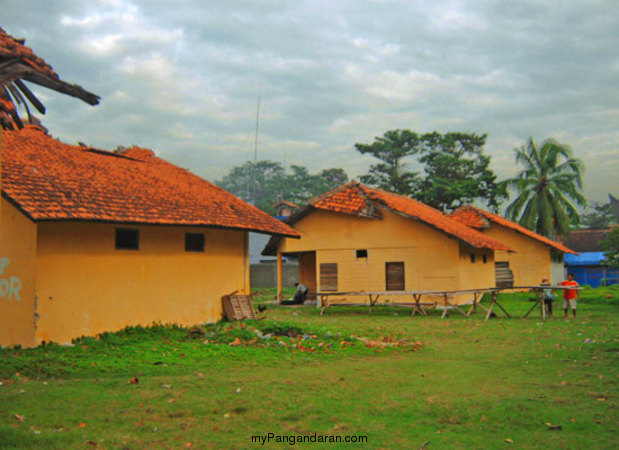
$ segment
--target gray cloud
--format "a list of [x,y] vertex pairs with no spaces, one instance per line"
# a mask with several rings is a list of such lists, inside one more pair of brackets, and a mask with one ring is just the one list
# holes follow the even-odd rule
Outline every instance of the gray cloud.
[[92,108],[42,89],[35,89],[49,107],[44,122],[55,135],[68,142],[84,141],[104,148],[133,144],[151,147],[161,156],[212,180],[252,157],[256,99],[259,85],[262,93],[259,157],[309,166],[312,170],[341,165],[352,177],[364,172],[372,161],[355,153],[354,142],[369,142],[389,128],[408,128],[419,131],[472,131],[489,134],[487,150],[500,177],[514,174],[512,150],[531,136],[539,140],[551,136],[571,145],[586,164],[586,196],[598,200],[614,190],[619,169],[619,96],[616,85],[619,74],[619,15],[612,1],[433,2],[384,1],[245,1],[219,2],[139,0],[61,1],[4,1],[2,26],[12,35],[22,37],[65,78],[103,96],[102,105]]

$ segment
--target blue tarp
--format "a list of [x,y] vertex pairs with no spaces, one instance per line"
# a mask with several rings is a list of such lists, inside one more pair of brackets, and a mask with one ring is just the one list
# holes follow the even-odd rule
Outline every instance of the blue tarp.
[[580,284],[586,284],[593,287],[597,287],[603,284],[608,286],[619,282],[619,269],[604,267],[601,263],[605,258],[604,252],[583,252],[577,255],[571,254],[565,254],[565,263],[568,273],[572,273],[576,281]]
[[582,252],[579,254],[565,254],[564,259],[566,265],[571,266],[596,266],[601,265],[601,263],[605,258],[605,252]]

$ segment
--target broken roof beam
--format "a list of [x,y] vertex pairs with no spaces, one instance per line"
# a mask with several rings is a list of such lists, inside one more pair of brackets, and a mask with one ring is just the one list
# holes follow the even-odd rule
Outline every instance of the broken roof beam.
[[27,81],[79,99],[91,105],[97,105],[100,100],[99,96],[90,92],[75,84],[68,83],[60,79],[51,66],[38,56],[28,47],[24,45],[25,39],[16,39],[0,28],[0,89],[4,92],[2,96],[4,101],[0,106],[0,121],[3,126],[10,128],[15,123],[20,129],[22,125],[17,112],[17,105],[23,103],[30,119],[30,117],[25,98],[43,115],[46,109],[43,105],[22,81]]

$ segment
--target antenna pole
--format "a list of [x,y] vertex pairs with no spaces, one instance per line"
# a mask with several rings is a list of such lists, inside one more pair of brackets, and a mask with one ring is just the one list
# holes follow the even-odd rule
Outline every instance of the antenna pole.
[[261,85],[259,85],[259,89],[257,103],[256,119],[255,128],[254,154],[254,163],[258,162],[257,161],[258,145],[259,121],[260,108],[261,100]]

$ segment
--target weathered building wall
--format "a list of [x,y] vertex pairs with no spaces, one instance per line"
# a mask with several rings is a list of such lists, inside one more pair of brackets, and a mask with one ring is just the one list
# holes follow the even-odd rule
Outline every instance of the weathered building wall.
[[[38,307],[40,318],[36,335],[37,344],[44,340],[65,343],[78,336],[117,330],[129,325],[149,325],[154,322],[173,323],[188,325],[219,320],[222,316],[221,295],[235,291],[249,292],[249,271],[246,233],[237,231],[159,226],[139,226],[140,238],[139,250],[115,250],[115,225],[67,222],[63,223],[39,223],[38,252],[36,263]],[[185,252],[184,237],[185,232],[205,233],[206,249],[204,253]]]
[[[303,235],[301,239],[282,239],[279,250],[284,253],[316,250],[317,285],[320,290],[320,263],[338,263],[338,291],[384,291],[386,287],[386,274],[385,263],[390,262],[404,262],[404,274],[405,290],[451,290],[490,287],[494,286],[494,267],[491,251],[474,250],[480,262],[473,264],[467,255],[461,255],[459,242],[424,224],[384,210],[382,219],[368,219],[332,212],[316,211],[295,224],[295,229]],[[367,250],[367,258],[356,258],[356,250]],[[395,296],[389,301],[411,300]],[[485,254],[489,263],[483,264],[481,257]],[[359,302],[359,298],[349,298]],[[382,300],[388,300],[386,295]],[[457,300],[464,301],[464,297]]]
[[35,341],[35,259],[37,240],[37,225],[20,212],[4,198],[1,198],[0,223],[0,345],[4,346],[21,345],[27,347],[34,345]]
[[566,279],[566,271],[565,266],[563,260],[559,261],[551,261],[551,282],[553,285],[557,285]]
[[[274,261],[269,263],[250,264],[250,283],[252,288],[277,288],[277,267]],[[287,263],[283,265],[283,273],[284,277],[283,284],[284,287],[294,287],[294,283],[298,281],[299,277],[299,266],[295,263]]]
[[460,280],[459,289],[469,290],[467,289],[489,288],[495,286],[494,251],[485,249],[475,249],[460,243]]
[[515,253],[501,252],[496,252],[495,257],[495,261],[507,261],[513,273],[514,279],[514,286],[533,286],[539,285],[543,277],[551,278],[552,274],[551,261],[551,249],[546,245],[534,239],[512,230],[493,223],[490,228],[482,230],[483,233],[501,242],[515,250]]

